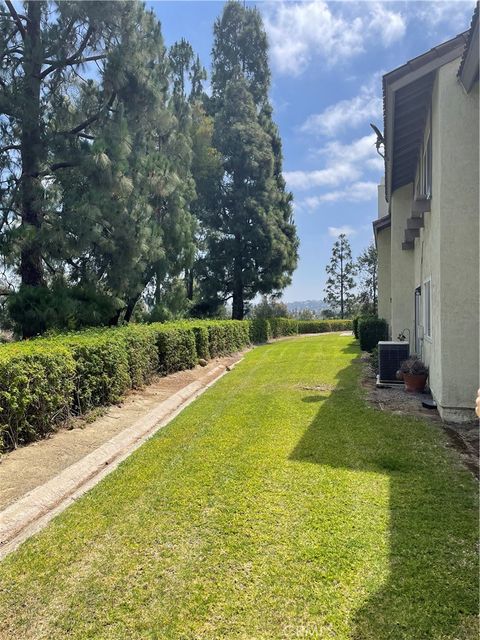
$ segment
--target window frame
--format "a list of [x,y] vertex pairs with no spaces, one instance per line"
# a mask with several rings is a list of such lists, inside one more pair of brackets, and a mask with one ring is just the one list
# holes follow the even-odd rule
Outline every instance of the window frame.
[[424,338],[431,342],[432,340],[432,283],[431,276],[424,280],[423,285],[422,297],[423,299],[423,324]]

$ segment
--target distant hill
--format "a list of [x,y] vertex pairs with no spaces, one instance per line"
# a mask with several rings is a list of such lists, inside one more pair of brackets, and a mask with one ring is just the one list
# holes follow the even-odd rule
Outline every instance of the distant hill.
[[300,312],[307,309],[317,314],[320,314],[322,310],[326,309],[327,305],[321,300],[307,300],[303,301],[298,301],[286,303],[287,308],[290,313],[296,311]]

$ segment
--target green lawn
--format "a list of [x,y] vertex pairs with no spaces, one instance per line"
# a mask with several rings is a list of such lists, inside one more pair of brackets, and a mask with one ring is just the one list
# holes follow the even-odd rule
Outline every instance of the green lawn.
[[357,383],[360,367],[354,340],[336,335],[292,339],[255,349],[233,370],[93,490],[0,565],[0,639],[190,639],[291,640],[297,638],[376,640],[460,640],[477,638],[477,508],[474,479],[463,469],[437,426],[384,414],[367,407]]

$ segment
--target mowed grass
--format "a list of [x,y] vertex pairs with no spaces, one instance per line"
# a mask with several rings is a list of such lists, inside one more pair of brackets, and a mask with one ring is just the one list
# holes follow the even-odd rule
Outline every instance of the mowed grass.
[[420,421],[378,412],[366,406],[358,381],[360,365],[354,340],[337,335],[293,339],[255,349],[234,369],[95,488],[0,565],[0,639],[210,639],[247,639],[463,640],[477,638],[477,509],[475,484],[438,428]]

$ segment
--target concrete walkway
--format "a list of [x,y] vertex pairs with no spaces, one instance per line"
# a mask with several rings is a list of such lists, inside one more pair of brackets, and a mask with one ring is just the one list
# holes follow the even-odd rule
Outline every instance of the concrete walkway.
[[117,467],[126,458],[158,430],[170,422],[173,418],[221,377],[243,357],[240,353],[233,356],[211,361],[206,367],[182,372],[160,379],[143,391],[130,394],[122,405],[110,408],[105,415],[89,424],[83,429],[61,430],[48,439],[12,452],[1,459],[0,470],[0,485],[2,489],[0,507],[0,560],[18,547],[22,542],[45,526],[48,522]]

